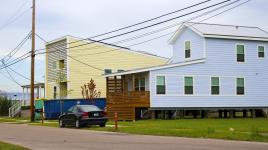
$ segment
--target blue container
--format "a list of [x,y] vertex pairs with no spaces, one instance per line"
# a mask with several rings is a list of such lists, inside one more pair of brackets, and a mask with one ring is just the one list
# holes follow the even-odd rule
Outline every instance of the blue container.
[[83,105],[94,105],[100,108],[100,109],[104,109],[106,106],[106,99],[104,98],[98,98],[94,100],[76,99],[66,99],[48,100],[44,101],[44,105],[45,117],[47,119],[58,119],[58,118],[62,113],[67,112],[68,109],[73,106],[78,104]]

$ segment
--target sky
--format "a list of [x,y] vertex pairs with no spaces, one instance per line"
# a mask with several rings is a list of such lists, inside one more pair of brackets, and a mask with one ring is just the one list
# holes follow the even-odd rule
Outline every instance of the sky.
[[[121,0],[36,0],[36,33],[47,41],[50,41],[66,35],[71,35],[77,37],[86,38],[140,22],[149,19],[204,1],[204,0]],[[20,41],[31,31],[31,0],[1,0],[0,11],[0,60],[17,46]],[[251,26],[256,26],[268,31],[268,21],[267,17],[268,11],[268,0],[252,0],[240,6],[203,22],[210,23]],[[167,43],[172,34],[166,35],[166,34],[176,30],[178,26],[174,27],[152,35],[127,42],[118,44],[118,45],[127,47],[130,45],[143,42],[157,37],[162,37],[155,40],[131,47],[132,50],[144,51],[168,58],[172,56],[172,47]],[[106,41],[104,42],[113,43],[131,37],[150,32],[174,24],[178,24],[200,14],[213,9],[214,8],[203,11],[184,17],[144,30]],[[100,40],[106,37],[122,33],[139,28],[185,14],[204,7],[220,2],[225,0],[213,0],[203,5],[168,16],[155,21],[109,35],[97,38],[94,40]],[[0,72],[0,89],[9,92],[22,92],[20,86],[10,79],[7,70],[3,69]],[[36,59],[36,81],[44,82],[45,68],[44,59],[44,55],[38,55]],[[30,77],[30,58],[25,60],[10,67],[25,76]],[[31,41],[29,38],[26,43],[11,60],[24,54],[31,50]],[[21,85],[30,84],[29,80],[23,78],[9,70],[13,78]],[[247,0],[241,0],[236,3],[207,15],[192,21],[199,21],[231,7],[239,3],[245,2]],[[43,41],[37,38],[36,41],[36,49],[42,49],[46,46]],[[236,0],[232,0],[227,3],[235,1]],[[18,15],[24,12],[22,16]]]

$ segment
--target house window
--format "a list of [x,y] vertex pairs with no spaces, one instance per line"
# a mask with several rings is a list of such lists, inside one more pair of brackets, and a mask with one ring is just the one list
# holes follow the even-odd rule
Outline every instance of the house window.
[[236,91],[237,95],[244,95],[244,78],[237,78],[236,81]]
[[135,91],[145,91],[145,78],[143,77],[139,78],[135,78]]
[[211,77],[211,94],[214,95],[219,95],[220,93],[220,92],[219,77]]
[[245,58],[244,49],[245,48],[244,45],[238,45],[236,46],[237,54],[237,62],[245,62]]
[[156,89],[157,94],[165,94],[166,92],[165,77],[166,76],[157,76]]
[[57,97],[57,88],[58,87],[54,86],[53,91],[53,98],[56,99]]
[[258,46],[258,57],[260,58],[264,58],[265,56],[264,48],[265,50],[264,46]]
[[105,75],[110,74],[112,73],[112,69],[104,69],[104,73]]
[[65,67],[64,62],[64,60],[59,60],[59,69],[63,69]]
[[193,94],[193,77],[184,77],[184,94],[189,95]]
[[186,41],[185,44],[185,58],[190,58],[191,56],[191,42],[190,41]]

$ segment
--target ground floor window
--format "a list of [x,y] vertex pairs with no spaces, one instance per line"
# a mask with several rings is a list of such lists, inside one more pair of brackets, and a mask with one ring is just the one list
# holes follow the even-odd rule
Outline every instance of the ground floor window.
[[220,93],[220,86],[219,84],[220,80],[219,82],[219,77],[211,77],[211,94],[214,95],[219,95]]
[[245,91],[244,93],[244,78],[237,78],[236,81],[236,91],[237,95],[244,95]]
[[188,77],[184,77],[184,94],[188,95],[192,95],[193,93],[193,77],[192,77],[186,76]]
[[166,93],[165,76],[157,76],[157,77],[156,81],[157,79],[156,84],[156,93],[159,94],[165,94]]

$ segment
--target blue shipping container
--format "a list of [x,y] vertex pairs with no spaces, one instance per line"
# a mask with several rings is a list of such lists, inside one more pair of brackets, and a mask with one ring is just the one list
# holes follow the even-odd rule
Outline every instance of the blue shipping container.
[[58,118],[62,113],[67,112],[68,109],[73,106],[78,104],[83,105],[94,105],[102,109],[105,109],[106,105],[106,99],[104,98],[99,98],[94,100],[76,99],[66,99],[48,100],[44,101],[44,105],[45,117],[47,119],[58,119]]

